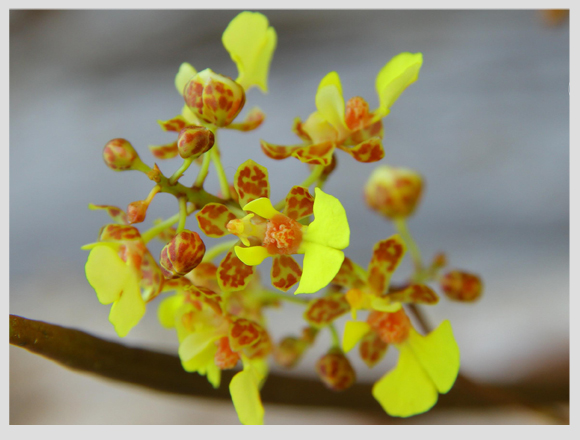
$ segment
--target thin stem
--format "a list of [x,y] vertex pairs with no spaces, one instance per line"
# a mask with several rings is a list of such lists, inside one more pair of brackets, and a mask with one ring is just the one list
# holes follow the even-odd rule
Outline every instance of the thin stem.
[[333,348],[338,348],[340,349],[342,344],[337,330],[334,324],[332,323],[328,325],[328,329],[330,330],[332,338],[333,343],[332,341]]
[[174,185],[177,181],[190,166],[192,163],[194,159],[192,158],[188,158],[183,160],[183,162],[179,169],[175,171],[175,173],[170,177],[168,181],[169,185]]
[[135,170],[142,172],[146,174],[150,172],[151,168],[147,165],[139,158],[137,158],[130,169]]
[[202,260],[202,262],[209,262],[222,253],[228,250],[234,246],[240,240],[236,239],[235,240],[231,240],[219,243],[207,250],[206,251]]
[[398,232],[401,236],[408,246],[415,266],[416,275],[419,275],[422,271],[422,260],[420,251],[409,231],[407,226],[406,219],[401,217],[393,220],[396,228]]
[[187,201],[186,197],[180,197],[178,198],[179,208],[179,222],[177,228],[177,234],[181,233],[185,228],[185,226],[187,215]]
[[214,164],[217,172],[221,190],[222,196],[224,199],[228,200],[231,198],[228,180],[220,158],[219,150],[217,142],[211,150],[211,157]]
[[196,180],[192,188],[202,188],[209,171],[209,167],[211,160],[211,152],[206,152],[203,156],[203,161]]

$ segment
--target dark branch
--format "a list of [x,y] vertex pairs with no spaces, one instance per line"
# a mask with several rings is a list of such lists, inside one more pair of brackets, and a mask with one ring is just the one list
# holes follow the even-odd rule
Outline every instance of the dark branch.
[[[90,373],[116,380],[146,387],[153,390],[197,397],[230,399],[228,387],[229,381],[235,372],[223,371],[222,386],[214,390],[204,377],[183,371],[178,357],[149,350],[129,347],[95,337],[81,331],[10,315],[10,344],[22,347],[29,351],[43,356],[74,370]],[[261,393],[262,399],[265,403],[338,408],[377,413],[385,423],[396,423],[394,419],[386,416],[371,394],[372,384],[360,383],[341,393],[330,392],[318,380],[270,374]],[[545,383],[534,380],[510,386],[477,385],[463,377],[459,378],[453,389],[446,395],[441,396],[436,408],[477,408],[501,405],[520,404],[525,401],[534,405],[546,405],[569,401],[568,369],[560,381]],[[505,396],[525,396],[515,399]]]

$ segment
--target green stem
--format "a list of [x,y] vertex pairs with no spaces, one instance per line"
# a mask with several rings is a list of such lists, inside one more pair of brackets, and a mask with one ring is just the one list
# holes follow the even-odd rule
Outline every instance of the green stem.
[[204,255],[202,262],[209,262],[222,253],[228,250],[234,246],[240,240],[236,239],[235,240],[231,240],[219,243],[207,250]]
[[219,150],[217,142],[211,150],[211,157],[214,164],[217,172],[223,199],[228,200],[231,198],[228,180],[220,158]]
[[332,342],[333,348],[337,348],[341,349],[342,344],[337,330],[334,324],[332,324],[332,323],[328,325],[328,330],[329,328],[332,338]]
[[142,239],[144,243],[147,243],[157,235],[167,228],[179,221],[181,215],[178,213],[173,216],[158,224],[141,234]]
[[211,152],[206,152],[203,156],[203,161],[196,180],[194,184],[193,188],[202,188],[209,171],[209,167],[211,159]]
[[419,249],[412,237],[408,229],[407,224],[405,218],[401,217],[393,220],[396,229],[406,243],[408,247],[415,266],[416,276],[420,275],[423,269],[421,254]]
[[179,208],[179,221],[176,233],[178,234],[184,230],[187,216],[187,201],[186,197],[180,197],[178,198]]
[[[319,178],[322,173],[324,169],[324,165],[315,165],[311,173],[299,186],[305,187],[307,188]],[[277,203],[274,207],[277,210],[281,210],[285,205],[285,198]]]
[[188,158],[183,160],[183,162],[179,169],[175,171],[175,173],[170,177],[168,181],[169,185],[174,185],[177,181],[190,166],[192,163],[194,159],[192,158]]
[[135,170],[142,172],[146,174],[150,172],[151,168],[147,165],[139,158],[137,158],[130,169]]

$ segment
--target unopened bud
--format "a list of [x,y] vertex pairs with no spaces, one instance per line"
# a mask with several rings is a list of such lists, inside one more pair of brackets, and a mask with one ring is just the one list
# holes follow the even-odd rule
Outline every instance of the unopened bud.
[[476,275],[461,271],[455,270],[448,273],[441,278],[440,283],[441,288],[447,297],[453,300],[467,302],[475,301],[482,295],[483,285],[481,279]]
[[205,127],[193,125],[190,125],[185,127],[180,131],[177,142],[178,151],[180,156],[185,159],[190,158],[196,158],[211,149],[214,145],[215,139],[213,132]]
[[139,156],[131,144],[125,139],[118,138],[110,141],[105,145],[103,152],[103,157],[105,162],[108,167],[116,171],[122,171],[131,169],[135,163],[139,160]]
[[366,202],[372,209],[389,218],[403,218],[411,215],[414,211],[421,197],[423,184],[421,176],[417,173],[411,170],[403,168],[395,168],[384,165],[375,169],[371,175],[365,187],[364,191]]
[[287,337],[281,340],[279,345],[275,347],[273,355],[276,362],[280,365],[286,368],[291,368],[297,364],[308,344],[306,342],[295,337]]
[[127,216],[129,224],[139,223],[143,222],[145,218],[148,206],[146,202],[142,200],[138,200],[129,204],[127,210]]
[[385,312],[373,311],[368,316],[367,321],[373,330],[378,333],[382,340],[388,344],[390,343],[397,344],[404,342],[408,338],[411,327],[410,321],[402,308],[396,312],[392,313]]
[[356,379],[355,372],[346,356],[339,349],[331,349],[327,354],[320,358],[316,364],[316,371],[323,383],[329,388],[335,391],[342,391],[353,385]]
[[209,69],[205,69],[194,76],[186,85],[184,89],[184,99],[186,104],[195,115],[201,120],[218,127],[224,127],[230,124],[242,109],[245,103],[245,93],[243,88],[237,83],[230,78],[216,73]]
[[200,264],[205,253],[205,246],[202,240],[197,233],[188,230],[184,230],[178,234],[162,249],[160,257],[160,265],[164,276],[168,279],[180,278],[188,273]]

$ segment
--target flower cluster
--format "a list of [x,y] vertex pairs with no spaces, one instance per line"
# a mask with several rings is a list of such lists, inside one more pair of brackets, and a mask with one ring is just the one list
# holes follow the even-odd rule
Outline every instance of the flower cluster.
[[[423,60],[422,54],[400,53],[384,65],[375,81],[379,104],[372,112],[364,98],[354,97],[345,102],[339,75],[332,71],[321,80],[315,95],[316,110],[303,122],[297,117],[290,128],[303,140],[300,145],[284,146],[261,141],[261,148],[267,157],[277,160],[293,157],[310,166],[310,177],[290,188],[284,200],[272,201],[268,169],[252,160],[240,164],[231,180],[222,165],[218,133],[221,128],[245,132],[259,128],[266,115],[256,107],[240,118],[252,87],[267,91],[269,69],[278,36],[264,15],[243,11],[230,22],[221,40],[239,70],[236,80],[207,69],[198,72],[190,63],[182,63],[175,77],[175,86],[185,103],[178,116],[158,122],[163,130],[172,134],[172,142],[149,147],[158,161],[179,157],[183,162],[170,177],[163,174],[156,163],[152,167],[143,162],[129,141],[119,138],[107,142],[102,153],[106,165],[114,171],[138,170],[154,183],[146,198],[129,203],[126,210],[110,205],[89,205],[90,209],[107,211],[113,222],[102,227],[97,241],[82,247],[89,251],[85,276],[102,304],[112,304],[109,319],[121,338],[140,322],[150,302],[162,295],[157,314],[162,327],[175,330],[179,345],[178,354],[185,371],[206,376],[213,387],[220,387],[221,371],[241,367],[228,384],[233,403],[242,424],[262,424],[265,417],[259,391],[267,379],[269,358],[288,369],[296,365],[323,330],[331,332],[332,344],[313,366],[323,384],[337,392],[353,386],[357,376],[346,354],[358,345],[360,357],[370,368],[378,364],[392,344],[399,352],[398,365],[375,384],[372,394],[389,415],[405,417],[426,411],[453,386],[459,370],[459,351],[449,321],[443,321],[433,332],[414,328],[408,315],[420,306],[438,304],[439,296],[429,284],[439,282],[441,291],[453,301],[475,301],[482,295],[482,284],[478,276],[461,270],[442,271],[447,264],[444,254],[437,254],[427,267],[404,221],[417,210],[423,190],[422,177],[415,171],[383,165],[373,171],[364,190],[367,206],[394,223],[398,233],[376,243],[366,270],[344,255],[351,241],[351,230],[344,207],[339,200],[322,189],[336,169],[336,149],[343,150],[357,161],[368,163],[383,159],[383,121],[402,92],[418,79]],[[269,307],[279,307],[284,301],[298,303],[305,308],[298,335],[289,335],[276,342],[271,335],[266,315]],[[178,212],[141,232],[135,225],[145,221],[149,206],[158,193],[172,194],[177,200]],[[405,283],[391,286],[391,279],[408,249],[415,268]],[[212,164],[220,181],[220,194],[211,194],[203,187]],[[270,286],[262,284],[257,267],[271,257]],[[195,162],[199,169],[193,185],[187,187],[179,180]],[[164,244],[158,259],[151,254],[147,244],[157,238]],[[337,319],[344,324],[341,339]],[[231,237],[213,244],[208,240]]]

